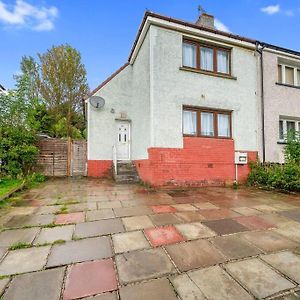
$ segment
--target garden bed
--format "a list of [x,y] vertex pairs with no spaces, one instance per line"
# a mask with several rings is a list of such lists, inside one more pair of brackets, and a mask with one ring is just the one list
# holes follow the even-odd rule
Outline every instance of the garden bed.
[[24,181],[20,179],[0,179],[0,201],[4,200],[12,194],[21,189],[22,189],[23,185],[24,185]]

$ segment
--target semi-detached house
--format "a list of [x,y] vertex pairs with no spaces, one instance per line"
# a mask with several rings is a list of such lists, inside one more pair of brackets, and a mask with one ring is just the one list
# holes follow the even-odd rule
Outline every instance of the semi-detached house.
[[[299,126],[299,90],[297,86],[299,58],[296,53],[287,53],[285,49],[281,49],[233,34],[214,29],[214,17],[203,13],[195,24],[167,17],[146,11],[127,63],[94,90],[90,96],[97,96],[105,100],[105,106],[91,105],[93,98],[87,99],[88,123],[88,176],[101,177],[110,174],[113,164],[126,161],[133,162],[141,180],[155,186],[170,185],[217,185],[245,179],[249,171],[248,162],[261,158],[280,161],[280,153],[283,141],[281,132],[292,126],[289,122],[294,121],[295,126]],[[294,65],[294,82],[290,85],[289,68]],[[276,93],[276,106],[269,104]],[[281,106],[281,101],[287,103],[285,108]],[[265,76],[259,71],[262,65]],[[245,158],[248,163],[243,165]]]

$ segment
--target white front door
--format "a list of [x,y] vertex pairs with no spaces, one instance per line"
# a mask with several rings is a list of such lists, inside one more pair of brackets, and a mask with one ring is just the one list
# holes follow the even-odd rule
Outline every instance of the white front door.
[[120,160],[129,160],[130,158],[130,123],[128,122],[118,122],[117,125],[117,159]]

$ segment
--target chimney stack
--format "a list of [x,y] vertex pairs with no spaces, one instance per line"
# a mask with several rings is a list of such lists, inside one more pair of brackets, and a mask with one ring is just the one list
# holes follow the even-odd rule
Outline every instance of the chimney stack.
[[214,22],[214,16],[212,15],[210,15],[206,13],[202,12],[199,17],[196,23],[197,25],[205,27],[212,29],[215,29]]

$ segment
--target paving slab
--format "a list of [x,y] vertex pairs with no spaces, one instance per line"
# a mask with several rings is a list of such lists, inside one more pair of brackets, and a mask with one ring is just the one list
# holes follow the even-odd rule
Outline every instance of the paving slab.
[[202,292],[200,290],[193,281],[189,278],[187,274],[181,274],[170,279],[176,291],[182,300],[204,300],[206,299]]
[[231,219],[220,219],[222,220],[207,221],[203,221],[203,224],[211,229],[220,235],[230,234],[240,232],[246,231],[249,229],[247,228],[236,221]]
[[175,226],[178,230],[187,240],[191,240],[205,238],[212,237],[216,235],[216,233],[204,225],[199,222],[195,222],[197,223],[177,224]]
[[83,203],[73,204],[67,205],[68,212],[79,212],[92,210],[96,210],[97,208],[97,203],[95,202],[86,202],[88,203]]
[[253,208],[260,211],[264,213],[271,213],[276,212],[279,210],[277,209],[276,208],[265,204],[262,204],[260,205],[253,206]]
[[152,212],[152,211],[149,207],[143,206],[137,206],[137,207],[119,208],[114,208],[114,210],[116,217],[126,217],[131,216],[144,215],[151,214]]
[[244,258],[257,255],[263,252],[257,248],[244,240],[240,238],[236,235],[231,235],[229,236],[222,236],[211,239],[211,241],[221,252],[221,253],[229,259],[237,259]]
[[142,249],[150,247],[150,246],[144,235],[142,231],[132,231],[134,232],[129,232],[117,234],[113,235],[112,237],[114,248],[115,253],[120,253]]
[[176,270],[166,253],[160,247],[155,249],[149,249],[131,252],[119,255],[116,256],[116,263],[118,271],[120,282],[124,284],[135,282],[158,277],[176,272]]
[[84,222],[85,218],[85,213],[83,212],[73,212],[75,213],[61,214],[57,215],[55,222],[55,224],[63,225],[68,224],[72,224]]
[[232,208],[232,210],[242,215],[247,216],[257,215],[262,214],[262,212],[250,207],[234,207],[236,208]]
[[287,224],[287,225],[275,230],[275,232],[279,233],[279,234],[284,236],[297,242],[299,242],[300,240],[300,224],[296,223],[291,225]]
[[0,296],[2,295],[4,291],[10,280],[10,278],[4,278],[0,280]]
[[46,225],[52,223],[54,220],[55,216],[51,214],[47,214],[49,215],[20,215],[14,216],[7,222],[4,225],[5,228],[15,228],[27,226],[35,226]]
[[177,211],[175,207],[168,205],[154,205],[156,206],[151,206],[152,211],[155,213],[172,213]]
[[80,238],[90,237],[104,235],[117,233],[124,232],[124,228],[122,223],[120,219],[116,219],[111,219],[88,222],[77,224],[76,223],[74,236]]
[[277,273],[260,260],[256,258],[252,259],[246,260],[236,262],[228,263],[225,267],[228,272],[243,286],[259,299],[267,297],[279,292],[293,288],[295,285]]
[[249,232],[241,234],[240,236],[264,251],[269,252],[283,250],[296,248],[298,245],[297,243],[292,241],[277,233],[272,231],[260,231],[258,232]]
[[194,206],[190,204],[176,204],[171,206],[173,207],[178,211],[197,211],[197,208]]
[[10,230],[4,231],[0,233],[0,246],[3,247],[8,247],[18,243],[24,243],[31,244],[38,233],[40,229],[38,228],[29,228],[25,229],[20,229]]
[[127,231],[142,229],[154,227],[154,225],[151,220],[148,216],[136,216],[132,217],[128,217],[122,218],[123,223]]
[[177,267],[181,271],[186,271],[202,267],[210,266],[215,264],[220,263],[225,261],[225,259],[215,247],[205,240],[196,240],[189,242],[166,246],[166,249],[169,254]]
[[22,249],[11,251],[6,255],[0,264],[0,276],[5,275],[9,275],[19,273],[17,274],[23,273],[41,270],[45,266],[48,255],[50,251],[50,246],[46,246],[44,247],[37,247]]
[[283,216],[279,215],[275,213],[271,213],[267,214],[264,214],[260,215],[260,217],[268,222],[273,223],[279,228],[284,227],[288,225],[295,224],[299,225],[298,223],[290,219]]
[[200,289],[207,299],[226,300],[241,300],[239,299],[249,300],[254,298],[248,293],[235,281],[219,266],[216,266],[208,268],[187,273],[189,276],[199,289]]
[[68,241],[72,240],[72,237],[75,226],[73,225],[66,225],[64,226],[60,226],[49,228],[42,228],[39,234],[34,241],[34,245],[48,243],[53,243],[58,240],[63,241]]
[[40,207],[36,213],[39,214],[55,214],[60,211],[60,210],[62,206],[63,205],[53,205],[49,206],[44,206]]
[[199,209],[202,210],[206,210],[219,209],[219,207],[209,202],[201,202],[199,203],[194,203],[193,205]]
[[265,230],[269,229],[276,228],[276,225],[269,222],[259,217],[255,216],[244,216],[236,218],[235,219],[236,221],[246,227],[251,230]]
[[75,299],[85,297],[102,293],[110,291],[117,290],[117,281],[113,261],[112,259],[107,259],[105,260],[98,260],[96,261],[79,263],[71,266],[68,272],[66,280],[65,289],[63,293],[63,299],[66,300]]
[[183,212],[179,212],[175,214],[178,217],[186,222],[196,222],[201,221],[205,219],[201,214],[201,210],[200,210],[196,212],[191,211]]
[[300,298],[300,291],[295,291],[297,292],[291,292],[287,294],[285,294],[281,296],[274,298],[272,299],[279,300],[299,300]]
[[165,214],[161,214],[151,215],[150,217],[152,221],[155,225],[160,226],[172,224],[182,223],[182,222],[175,214],[169,213],[163,213]]
[[153,228],[145,229],[144,231],[146,236],[150,243],[153,247],[156,247],[164,245],[182,242],[185,240],[184,238],[177,230],[174,226],[166,226],[162,227]]
[[300,209],[296,209],[298,210],[287,211],[281,212],[281,216],[282,214],[283,216],[293,220],[297,222],[300,222]]
[[64,265],[72,263],[81,262],[91,260],[107,258],[112,257],[112,251],[110,243],[110,239],[107,237],[100,237],[96,238],[92,238],[75,241],[66,242],[65,244],[58,244],[53,246],[47,262],[47,267],[51,267]]
[[43,271],[25,274],[14,277],[2,300],[16,300],[14,299],[23,300],[33,299],[50,300],[59,300],[60,298],[61,287],[62,287],[65,268],[55,268],[57,269],[45,270]]
[[143,283],[132,285],[125,286],[120,288],[120,294],[121,300],[141,300],[139,299],[148,300],[154,300],[152,299],[161,300],[178,300],[168,280],[166,278],[153,280]]
[[287,276],[299,284],[300,284],[300,256],[296,254],[289,251],[284,251],[286,252],[282,252],[266,255],[262,255],[261,258],[276,269],[280,270],[279,271]]
[[227,218],[231,218],[240,216],[239,214],[228,209],[212,209],[210,210],[204,210],[200,211],[201,215],[207,220],[218,220]]
[[97,208],[99,209],[116,208],[121,208],[122,206],[121,202],[119,201],[103,201],[101,202],[97,202]]
[[103,293],[96,296],[86,297],[88,298],[83,298],[81,299],[88,300],[118,300],[117,293],[115,292],[106,292],[108,293]]
[[97,210],[87,211],[86,213],[86,217],[87,221],[92,221],[106,219],[114,218],[115,216],[113,211],[110,207],[110,209],[105,209]]
[[10,210],[9,214],[13,216],[22,215],[30,215],[34,213],[37,209],[37,207],[33,207],[29,206],[27,207],[14,207]]

